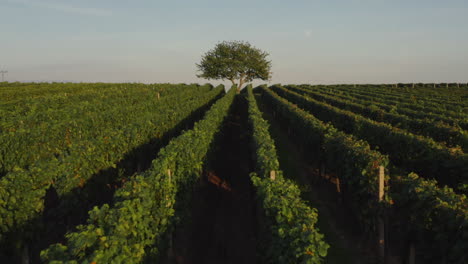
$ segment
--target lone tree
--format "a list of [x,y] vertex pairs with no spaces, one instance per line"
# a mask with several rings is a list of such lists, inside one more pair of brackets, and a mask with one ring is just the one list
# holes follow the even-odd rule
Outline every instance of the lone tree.
[[234,86],[237,80],[237,92],[239,93],[243,85],[256,79],[269,80],[271,76],[271,61],[267,60],[266,58],[269,54],[257,48],[253,47],[250,43],[241,41],[224,41],[216,45],[215,48],[207,52],[202,58],[200,64],[197,64],[198,70],[202,73],[197,75],[197,77],[208,79],[213,79],[230,80]]

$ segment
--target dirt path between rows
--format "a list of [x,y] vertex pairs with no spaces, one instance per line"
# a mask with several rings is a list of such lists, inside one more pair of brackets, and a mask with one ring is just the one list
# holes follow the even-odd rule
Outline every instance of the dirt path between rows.
[[253,188],[250,181],[249,174],[252,170],[251,154],[249,149],[247,119],[247,106],[244,98],[238,95],[222,130],[222,134],[214,145],[216,149],[210,156],[209,164],[202,183],[193,196],[192,215],[176,233],[174,248],[174,257],[171,263],[202,263],[206,264],[215,263],[256,263],[257,224]]

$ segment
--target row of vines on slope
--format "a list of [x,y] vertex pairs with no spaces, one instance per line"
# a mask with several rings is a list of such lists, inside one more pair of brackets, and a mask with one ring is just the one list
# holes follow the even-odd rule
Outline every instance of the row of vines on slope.
[[[247,93],[249,120],[252,136],[251,142],[254,152],[255,168],[256,172],[251,175],[253,183],[256,188],[260,205],[265,215],[265,222],[262,222],[262,228],[266,230],[263,239],[265,240],[263,252],[264,263],[323,263],[323,259],[326,255],[329,245],[323,240],[323,236],[315,226],[318,218],[317,209],[312,209],[301,199],[299,187],[289,180],[285,179],[280,170],[275,145],[268,131],[269,127],[268,122],[262,118],[262,114],[258,108],[251,86],[247,86]],[[275,179],[270,178],[270,171],[275,172]]]
[[[468,119],[466,113],[466,106],[461,108],[459,112],[451,114],[445,111],[435,112],[427,110],[415,109],[410,106],[417,104],[417,101],[413,101],[412,104],[400,104],[391,100],[379,98],[369,95],[354,94],[353,90],[345,89],[336,86],[330,87],[318,87],[305,85],[301,85],[300,87],[321,92],[330,95],[353,101],[357,103],[370,102],[373,107],[378,107],[390,112],[406,115],[412,118],[432,120],[446,123],[454,126],[458,126],[463,129],[468,129]],[[446,102],[445,104],[450,104]]]
[[[15,168],[0,179],[0,238],[2,243],[17,244],[25,243],[34,236],[37,228],[41,221],[40,216],[44,209],[44,200],[47,190],[52,187],[56,190],[59,199],[66,196],[77,196],[84,184],[94,175],[107,168],[112,168],[134,149],[149,142],[156,141],[171,135],[173,129],[178,126],[195,121],[190,119],[194,112],[203,107],[209,105],[225,92],[222,86],[207,92],[201,92],[197,89],[189,89],[181,96],[171,96],[163,97],[159,100],[150,100],[136,112],[123,112],[116,116],[106,127],[98,124],[81,127],[82,130],[98,131],[95,138],[89,137],[77,138],[65,153],[51,158],[37,160],[26,168]],[[69,209],[80,205],[80,201],[75,199],[66,199],[71,204],[63,204],[60,208]],[[130,119],[123,117],[129,115]]]
[[388,157],[370,149],[369,143],[356,139],[338,130],[331,125],[321,121],[314,116],[303,110],[279,96],[269,89],[262,87],[262,99],[265,104],[271,108],[275,116],[279,121],[292,129],[295,138],[300,141],[302,146],[308,150],[312,155],[332,173],[336,175],[340,175],[340,180],[348,186],[345,191],[349,192],[352,199],[352,205],[359,219],[363,226],[372,229],[376,222],[375,215],[378,215],[382,208],[391,201],[387,196],[381,204],[377,201],[378,187],[378,180],[376,176],[380,166],[387,166],[389,162]]
[[323,121],[330,122],[337,128],[366,141],[373,147],[378,147],[381,152],[388,154],[393,164],[403,169],[416,172],[424,177],[436,179],[441,185],[445,184],[457,189],[462,184],[468,182],[468,155],[457,149],[451,149],[429,138],[412,134],[404,130],[396,128],[384,123],[374,121],[356,114],[352,112],[340,109],[306,96],[287,90],[280,86],[275,86],[271,88],[285,98],[296,104],[300,107],[317,116]]
[[383,209],[393,213],[406,233],[408,239],[413,240],[421,251],[419,255],[422,259],[439,263],[444,261],[448,263],[466,263],[468,248],[467,238],[468,230],[468,208],[466,196],[462,194],[457,194],[449,187],[438,188],[436,181],[423,179],[413,172],[405,177],[387,170],[386,177],[386,195],[383,202],[377,204],[375,196],[377,192],[377,177],[376,166],[381,165],[391,168],[387,157],[370,148],[368,143],[339,131],[329,124],[325,124],[309,113],[299,108],[265,87],[262,87],[262,99],[275,114],[279,121],[291,127],[294,134],[293,139],[321,160],[319,162],[325,164],[329,171],[338,177],[343,185],[342,190],[353,200],[352,209],[364,227],[367,227],[369,231],[373,231],[376,218],[381,214]]
[[395,105],[416,110],[421,110],[430,112],[448,114],[454,117],[459,116],[460,112],[463,112],[466,105],[461,102],[459,103],[453,101],[460,97],[451,96],[449,101],[447,99],[435,99],[431,96],[427,96],[422,91],[418,94],[401,91],[396,92],[389,89],[383,89],[378,86],[370,86],[366,87],[360,87],[352,88],[336,87],[332,88],[347,94],[360,97],[369,98],[380,101],[384,101],[391,105]]
[[218,132],[226,116],[235,96],[235,89],[231,89],[224,97],[214,104],[201,121],[196,123],[193,129],[172,140],[168,145],[159,152],[150,169],[139,175],[134,176],[120,189],[116,192],[114,197],[115,203],[113,207],[106,205],[99,208],[95,207],[90,213],[88,224],[78,227],[78,231],[68,234],[66,245],[54,244],[40,254],[44,261],[57,261],[54,263],[140,263],[147,258],[157,258],[168,245],[166,234],[171,232],[171,228],[176,222],[179,216],[175,215],[177,205],[183,207],[190,199],[193,187],[200,177],[204,160],[210,148],[211,143]]
[[74,150],[71,148],[83,141],[102,136],[107,130],[118,129],[124,124],[135,122],[134,119],[139,117],[128,113],[143,114],[154,108],[170,102],[175,99],[156,100],[159,93],[165,96],[180,96],[180,94],[188,94],[182,98],[187,99],[199,94],[207,93],[213,87],[207,86],[200,87],[183,85],[165,89],[161,87],[156,91],[148,87],[140,87],[122,88],[118,86],[112,87],[93,87],[84,93],[74,92],[73,96],[57,92],[47,96],[45,100],[33,99],[18,104],[14,103],[12,109],[1,107],[0,132],[0,171],[8,172],[15,168],[23,168],[29,166],[37,160],[45,159],[55,156],[61,156]]
[[305,89],[295,86],[286,86],[287,89],[310,97],[316,100],[324,102],[341,109],[348,110],[379,122],[384,122],[398,128],[405,129],[413,133],[425,136],[430,137],[439,142],[446,143],[451,147],[455,147],[459,146],[466,152],[468,149],[468,133],[460,128],[426,120],[413,119],[409,117],[402,115],[388,112],[358,103],[353,102],[333,96],[319,93],[313,90]]

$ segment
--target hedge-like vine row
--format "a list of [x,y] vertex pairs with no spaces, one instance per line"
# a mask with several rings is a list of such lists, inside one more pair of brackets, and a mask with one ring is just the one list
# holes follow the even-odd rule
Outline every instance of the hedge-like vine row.
[[[294,104],[281,97],[266,87],[260,87],[263,93],[262,99],[274,112],[277,118],[286,126],[290,127],[293,134],[292,138],[297,139],[299,144],[326,166],[328,172],[339,176],[341,184],[343,182],[346,191],[352,199],[351,203],[357,216],[364,228],[374,229],[376,221],[375,216],[379,214],[383,206],[390,201],[390,197],[385,197],[383,203],[379,203],[377,198],[378,194],[378,174],[380,165],[386,167],[389,162],[387,156],[383,155],[378,152],[371,149],[368,143],[362,140],[358,140],[353,137],[338,130],[331,125],[323,122],[311,114],[299,108]],[[386,181],[390,178],[386,175]]]
[[418,94],[418,96],[412,96],[408,93],[401,92],[397,93],[387,88],[383,89],[378,86],[372,85],[372,86],[343,89],[336,87],[336,89],[350,95],[362,98],[372,99],[378,101],[384,102],[389,105],[394,105],[419,111],[432,112],[438,114],[447,115],[453,117],[461,117],[460,113],[465,107],[456,103],[452,104],[446,101],[441,101],[435,102],[423,93]]
[[[407,239],[415,240],[418,250],[418,256],[424,256],[424,259],[430,262],[463,263],[467,261],[468,244],[467,240],[468,228],[468,208],[467,197],[463,194],[457,194],[449,187],[440,188],[435,180],[429,180],[418,177],[414,172],[406,176],[401,176],[391,171],[386,178],[386,199],[384,207],[398,216],[399,223],[406,231]],[[366,186],[363,182],[370,181],[360,173],[367,173],[366,168],[361,171],[355,168],[364,162],[373,162],[366,152],[371,153],[376,157],[384,157],[380,153],[370,150],[368,143],[357,140],[353,137],[339,132],[331,132],[336,134],[336,141],[346,141],[346,145],[337,145],[329,148],[326,144],[326,136],[320,135],[320,130],[311,130],[307,120],[315,120],[313,116],[266,88],[262,88],[263,92],[263,100],[276,112],[276,116],[293,129],[294,136],[292,138],[309,150],[315,150],[315,155],[326,161],[330,160],[333,167],[329,169],[337,174],[344,185],[346,192],[351,192],[351,199],[362,198],[354,207],[358,217],[367,227],[370,220],[378,216],[379,211],[367,209],[375,202],[372,194],[377,191],[375,180]],[[311,135],[325,137],[320,141],[311,141]],[[333,131],[330,125],[321,123],[331,131]],[[375,174],[367,174],[368,178],[376,178]],[[363,210],[368,213],[362,215]]]
[[[372,97],[359,95],[353,95],[347,90],[343,89],[339,89],[339,87],[335,86],[330,87],[326,86],[318,86],[300,85],[300,87],[314,90],[333,96],[343,99],[349,100],[356,103],[361,103],[364,101],[370,101],[370,105],[373,107],[382,109],[388,112],[399,113],[397,114],[405,115],[413,119],[419,119],[437,122],[442,122],[452,126],[458,126],[466,131],[468,128],[468,121],[466,117],[462,119],[455,119],[449,116],[444,115],[425,111],[420,111],[413,109],[405,107],[390,104],[384,100],[376,100]],[[348,87],[350,89],[354,88]]]
[[419,255],[426,263],[455,263],[460,264],[468,262],[468,201],[466,195],[461,194],[457,194],[449,187],[440,188],[435,180],[428,180],[421,178],[416,173],[411,173],[406,176],[392,176],[390,180],[391,189],[390,187],[391,194],[395,202],[393,206],[394,213],[398,215],[397,219],[403,222],[408,239],[413,241],[417,246]]
[[384,123],[374,121],[351,112],[337,108],[304,95],[289,91],[280,86],[275,86],[271,88],[282,96],[318,117],[321,121],[329,122],[337,128],[366,141],[374,147],[378,147],[382,153],[388,154],[393,164],[409,172],[413,171],[427,178],[434,178],[442,185],[448,185],[454,188],[458,188],[459,184],[468,182],[468,155],[457,149],[451,149],[429,138],[412,134],[406,131],[396,128]]
[[99,208],[95,207],[90,213],[87,225],[79,226],[78,231],[67,234],[67,245],[57,244],[53,245],[41,253],[42,259],[47,262],[58,263],[140,263],[147,257],[156,257],[165,247],[168,242],[165,235],[176,220],[174,204],[182,204],[190,198],[193,186],[200,177],[204,160],[209,150],[211,143],[218,132],[226,116],[236,94],[235,89],[231,89],[225,96],[213,105],[202,120],[196,123],[193,129],[185,132],[180,136],[174,139],[158,153],[158,158],[154,160],[150,169],[139,175],[135,176],[116,192],[114,198],[114,206],[105,205]]
[[[434,120],[446,123],[453,126],[458,126],[466,131],[468,128],[468,119],[466,114],[461,113],[457,113],[453,116],[446,113],[436,113],[429,111],[423,111],[411,108],[391,101],[383,99],[375,98],[373,96],[365,95],[361,95],[352,93],[349,89],[343,89],[343,87],[338,87],[334,86],[330,87],[312,87],[308,85],[301,85],[302,88],[317,90],[328,93],[329,95],[341,97],[345,99],[349,99],[355,102],[359,103],[363,101],[372,101],[372,105],[376,106],[383,109],[387,111],[401,114],[406,115],[412,118]],[[415,100],[412,104],[416,104]]]
[[[167,99],[159,102],[158,97],[177,96],[183,99],[189,98],[193,95],[205,93],[211,90],[210,86],[163,85],[136,85],[122,86],[115,84],[104,86],[89,86],[77,87],[71,85],[75,90],[69,88],[68,84],[59,91],[53,84],[52,91],[43,97],[32,96],[28,90],[22,94],[21,100],[5,100],[0,109],[0,173],[6,173],[15,168],[24,168],[39,160],[63,155],[71,150],[71,145],[77,145],[81,141],[103,136],[112,129],[121,129],[122,124],[135,122],[139,117],[134,115],[147,112],[151,107],[155,107],[160,103],[168,103]],[[181,97],[181,92],[188,95]],[[48,87],[43,87],[46,91]]]
[[427,120],[413,119],[406,116],[380,110],[377,110],[373,107],[366,106],[365,104],[371,102],[363,100],[362,103],[357,103],[324,94],[319,93],[311,89],[304,89],[291,85],[284,87],[290,90],[313,98],[344,110],[348,110],[379,122],[383,122],[399,128],[407,130],[413,133],[433,138],[436,141],[444,143],[451,147],[455,147],[460,146],[465,152],[468,151],[468,132],[456,127],[433,122]]
[[[315,226],[319,215],[315,208],[311,208],[301,199],[299,187],[291,181],[284,178],[280,169],[274,142],[269,133],[269,123],[263,119],[250,85],[247,89],[249,120],[252,136],[252,148],[254,153],[256,172],[251,175],[253,184],[256,189],[260,205],[265,215],[265,222],[261,222],[262,228],[268,230],[267,234],[263,234],[266,247],[263,251],[263,263],[323,263],[329,246],[323,239],[323,236]],[[276,175],[274,180],[270,179],[270,171],[275,171]]]
[[[211,103],[224,93],[222,86],[207,92],[201,92],[197,89],[189,89],[181,96],[172,96],[162,97],[159,101],[153,98],[149,100],[136,112],[130,112],[124,111],[118,115],[110,116],[107,126],[99,122],[95,124],[93,119],[88,120],[86,127],[80,127],[83,137],[78,133],[77,140],[70,143],[67,149],[62,151],[60,155],[56,155],[50,158],[37,160],[26,168],[16,167],[0,179],[0,239],[4,240],[4,234],[13,232],[24,238],[34,231],[35,220],[40,216],[44,208],[44,199],[47,189],[51,186],[57,191],[59,199],[84,185],[92,176],[100,171],[113,167],[134,149],[151,141],[158,140],[169,133],[184,120],[188,123],[195,120],[186,120],[198,109]],[[70,204],[65,207],[79,206],[79,200],[76,204]],[[112,105],[115,109],[124,108],[120,105]],[[105,112],[100,115],[109,115],[112,113]],[[85,136],[86,134],[95,136]]]

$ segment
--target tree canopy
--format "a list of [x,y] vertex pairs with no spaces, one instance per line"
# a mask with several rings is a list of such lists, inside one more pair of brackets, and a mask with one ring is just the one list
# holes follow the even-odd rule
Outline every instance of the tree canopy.
[[251,45],[250,43],[241,41],[224,41],[217,44],[214,48],[203,55],[201,62],[197,64],[198,70],[202,73],[197,75],[197,77],[208,79],[218,79],[231,81],[233,85],[237,85],[238,93],[243,85],[256,79],[269,80],[271,76],[271,62],[266,58],[269,54]]

